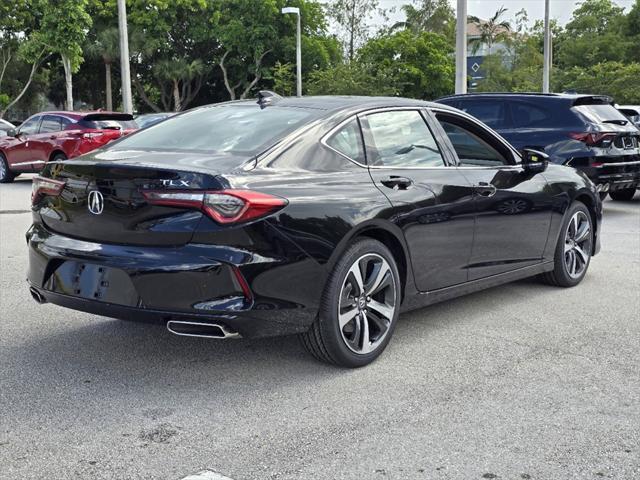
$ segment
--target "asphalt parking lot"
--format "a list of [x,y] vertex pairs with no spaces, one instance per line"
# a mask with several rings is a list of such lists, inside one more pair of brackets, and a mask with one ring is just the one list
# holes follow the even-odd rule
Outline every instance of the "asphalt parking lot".
[[205,469],[236,479],[632,479],[640,477],[640,194],[628,203],[606,201],[601,254],[594,258],[585,281],[575,289],[557,289],[529,280],[485,291],[403,315],[388,350],[371,366],[353,371],[324,366],[308,356],[295,338],[219,341],[171,336],[164,328],[101,318],[48,305],[38,306],[31,298],[25,283],[26,249],[24,234],[30,222],[30,180],[19,178],[13,185],[0,185],[0,479],[180,479]]

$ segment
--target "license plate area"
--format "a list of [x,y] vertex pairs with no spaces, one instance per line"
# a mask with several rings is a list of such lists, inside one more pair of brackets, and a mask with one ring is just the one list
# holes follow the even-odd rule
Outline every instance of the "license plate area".
[[45,289],[62,294],[91,300],[128,306],[137,306],[139,302],[139,297],[128,274],[120,269],[76,261],[65,261],[53,272],[44,285]]

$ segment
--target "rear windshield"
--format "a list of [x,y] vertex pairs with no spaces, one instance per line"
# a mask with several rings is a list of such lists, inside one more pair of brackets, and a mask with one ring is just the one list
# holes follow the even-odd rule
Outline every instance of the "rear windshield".
[[85,120],[83,119],[78,122],[78,125],[84,128],[93,129],[113,129],[117,130],[126,129],[137,129],[138,127],[134,120],[125,121],[119,120]]
[[189,151],[222,152],[253,154],[257,153],[310,120],[314,114],[312,110],[272,106],[262,109],[257,105],[239,105],[235,104],[204,107],[173,117],[138,132],[134,135],[125,138],[113,145],[114,150],[137,149],[163,151]]
[[628,119],[612,105],[596,104],[590,105],[582,105],[573,107],[573,109],[585,117],[589,121],[593,123],[600,123],[614,121],[628,121]]

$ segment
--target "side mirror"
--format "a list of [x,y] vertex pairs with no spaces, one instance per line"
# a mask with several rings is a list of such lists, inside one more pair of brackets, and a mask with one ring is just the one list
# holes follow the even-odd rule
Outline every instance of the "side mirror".
[[548,162],[549,156],[545,153],[537,150],[525,148],[521,153],[522,159],[522,165],[525,171],[530,172],[541,172],[547,169]]
[[13,128],[10,129],[6,131],[6,135],[12,137],[17,137],[19,134],[17,129]]

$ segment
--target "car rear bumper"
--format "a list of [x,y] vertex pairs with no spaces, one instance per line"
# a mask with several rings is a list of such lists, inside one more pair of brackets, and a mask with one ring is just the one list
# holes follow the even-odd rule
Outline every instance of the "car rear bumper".
[[603,191],[613,191],[628,188],[635,188],[640,186],[640,158],[629,161],[613,161],[608,163],[604,163],[600,166],[579,168]]
[[34,296],[46,302],[81,311],[119,319],[165,324],[170,320],[194,321],[220,325],[245,337],[271,336],[306,331],[317,315],[319,296],[316,282],[310,290],[303,278],[323,279],[323,268],[309,258],[290,263],[279,258],[260,257],[256,264],[256,256],[235,248],[216,245],[189,244],[178,247],[146,247],[95,243],[71,238],[50,232],[42,224],[34,224],[27,234],[29,249],[28,281]]

